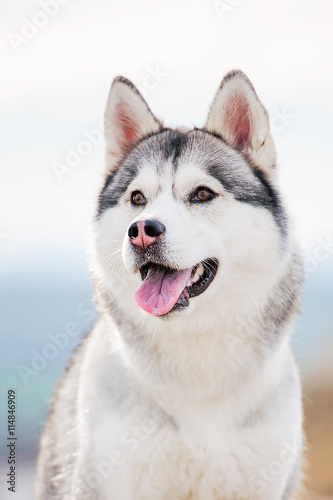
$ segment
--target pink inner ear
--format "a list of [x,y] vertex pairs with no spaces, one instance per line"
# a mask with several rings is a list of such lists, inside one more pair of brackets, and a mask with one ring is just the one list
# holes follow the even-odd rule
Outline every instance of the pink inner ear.
[[241,150],[247,149],[250,143],[251,125],[249,113],[249,104],[244,95],[236,92],[229,100],[226,109],[226,116],[225,120],[228,126],[232,142],[234,147]]
[[124,140],[127,142],[134,142],[134,141],[137,137],[136,129],[135,129],[133,125],[127,124],[125,124],[123,130]]
[[128,112],[128,108],[123,103],[119,103],[116,108],[116,112],[118,119],[120,123],[121,133],[121,139],[120,139],[122,147],[126,149],[134,143],[138,137],[138,129],[137,125],[133,119],[129,116]]

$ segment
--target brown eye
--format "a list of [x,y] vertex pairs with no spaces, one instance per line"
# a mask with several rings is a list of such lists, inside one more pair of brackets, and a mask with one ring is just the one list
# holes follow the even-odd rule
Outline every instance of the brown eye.
[[131,196],[131,200],[132,204],[137,205],[144,205],[146,202],[146,200],[143,194],[139,191],[134,191]]
[[205,202],[209,201],[214,198],[215,194],[212,190],[206,187],[201,186],[196,189],[196,191],[192,194],[190,202]]

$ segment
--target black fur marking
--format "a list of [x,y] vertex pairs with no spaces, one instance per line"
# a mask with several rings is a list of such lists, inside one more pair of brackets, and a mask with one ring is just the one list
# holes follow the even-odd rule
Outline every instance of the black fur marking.
[[107,209],[115,206],[118,204],[121,197],[126,191],[129,185],[138,172],[138,167],[135,163],[129,162],[126,164],[126,168],[120,168],[106,178],[106,180],[99,197],[98,201],[97,218]]
[[263,207],[271,212],[282,234],[286,236],[287,217],[283,208],[278,194],[261,171],[257,168],[251,169],[255,177],[260,181],[260,185],[245,181],[232,174],[232,172],[228,172],[220,165],[212,165],[207,168],[208,173],[217,179],[227,191],[231,193],[237,201],[249,204],[258,207]]
[[277,192],[271,184],[263,172],[259,168],[255,167],[251,169],[252,171],[263,186],[263,195],[262,201],[264,206],[271,211],[283,235],[286,236],[288,222],[286,213],[283,207],[279,196]]
[[[187,143],[187,134],[177,130],[173,130],[169,128],[164,128],[159,131],[146,136],[138,141],[136,145],[137,146],[146,141],[151,137],[161,135],[161,140],[158,145],[154,145],[156,150],[154,156],[157,160],[157,156],[164,161],[168,160],[173,156],[173,162],[175,166],[178,158],[186,147]],[[156,164],[157,172],[158,170],[158,164]],[[152,153],[149,150],[148,153]]]
[[177,164],[177,161],[183,151],[186,147],[187,143],[187,134],[181,132],[177,131],[170,131],[169,136],[168,134],[168,139],[165,144],[165,150],[164,148],[165,156],[166,160],[173,156],[173,164],[176,168]]

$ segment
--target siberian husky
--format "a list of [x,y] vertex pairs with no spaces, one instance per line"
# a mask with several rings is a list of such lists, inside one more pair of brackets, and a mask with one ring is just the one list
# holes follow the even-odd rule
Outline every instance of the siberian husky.
[[303,447],[301,393],[298,374],[289,345],[289,334],[299,311],[303,274],[302,262],[277,185],[276,156],[267,113],[248,78],[240,71],[232,71],[223,80],[212,103],[205,126],[188,130],[167,128],[154,115],[134,85],[124,77],[116,77],[111,87],[105,114],[106,160],[105,181],[100,193],[96,213],[92,267],[100,318],[95,327],[80,345],[59,385],[41,442],[36,485],[36,499],[179,500],[288,500],[296,498],[300,483]]

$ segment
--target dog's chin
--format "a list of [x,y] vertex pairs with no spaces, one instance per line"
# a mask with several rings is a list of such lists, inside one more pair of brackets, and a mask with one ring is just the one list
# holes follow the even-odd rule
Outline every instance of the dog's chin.
[[167,312],[157,312],[147,311],[150,313],[164,319],[169,319],[176,315],[183,314],[189,311],[192,298],[196,297],[204,293],[209,288],[215,277],[218,271],[219,263],[216,258],[209,258],[198,263],[191,268],[182,270],[173,268],[159,262],[155,262],[149,261],[139,267],[138,272],[140,273],[142,281],[149,280],[149,276],[155,273],[163,274],[168,277],[169,280],[177,279],[177,276],[186,272],[190,275],[185,285],[173,306]]

